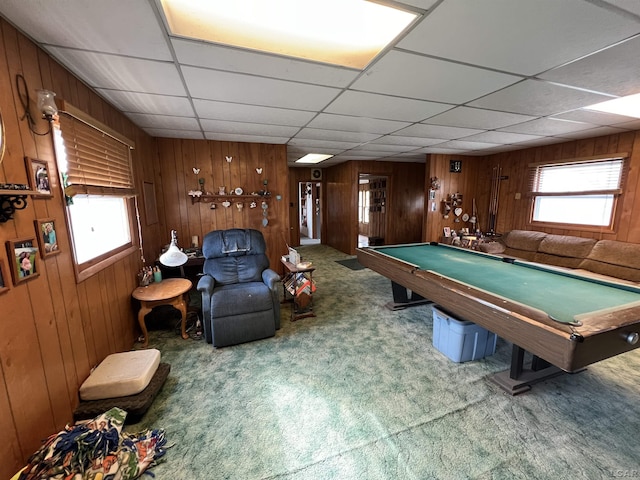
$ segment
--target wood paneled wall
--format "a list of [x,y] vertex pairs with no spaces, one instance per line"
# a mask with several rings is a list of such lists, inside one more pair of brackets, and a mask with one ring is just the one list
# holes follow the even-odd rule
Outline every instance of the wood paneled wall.
[[[636,131],[575,141],[499,154],[479,160],[485,165],[485,174],[498,164],[501,168],[503,176],[508,178],[501,181],[498,207],[497,232],[507,232],[514,229],[539,230],[554,234],[572,235],[600,239],[606,239],[640,243],[640,131]],[[527,195],[528,183],[528,168],[530,164],[546,161],[587,157],[604,154],[611,154],[625,152],[630,154],[628,172],[616,213],[613,233],[594,230],[577,230],[532,226],[529,221],[533,200]],[[521,199],[516,199],[516,193],[520,194]]]
[[[157,138],[159,168],[155,181],[160,215],[160,231],[165,244],[169,242],[171,229],[177,231],[180,247],[188,247],[193,236],[198,236],[200,245],[205,234],[213,230],[235,228],[251,228],[261,231],[264,235],[272,269],[280,271],[280,257],[287,252],[284,239],[289,239],[289,202],[290,196],[285,145],[278,145]],[[240,200],[231,200],[232,205],[228,207],[221,206],[223,199],[215,199],[215,209],[211,209],[211,201],[193,202],[188,192],[199,188],[199,178],[204,179],[204,190],[217,195],[220,186],[224,186],[227,193],[240,186],[246,194],[266,189],[272,193],[266,200],[268,205],[268,226],[262,227],[263,211],[260,197],[256,198],[257,207],[250,208],[251,199],[242,199],[243,208],[239,211],[235,204]],[[201,169],[198,174],[194,174],[193,168]],[[262,173],[257,173],[256,168],[262,168]],[[230,163],[226,157],[233,157]]]
[[[51,135],[41,136],[33,135],[22,118],[24,113],[16,87],[16,74],[23,74],[28,86],[32,110],[35,114],[36,89],[46,88],[135,142],[137,148],[132,152],[137,188],[145,180],[154,181],[155,142],[32,43],[7,22],[0,18],[0,107],[5,124],[6,150],[0,169],[0,182],[27,183],[24,156],[45,160],[49,167],[53,197],[49,199],[29,199],[27,208],[17,212],[13,220],[0,224],[0,259],[8,265],[5,243],[9,239],[37,236],[33,220],[41,218],[55,218],[61,254],[37,260],[38,277],[11,287],[9,291],[0,295],[0,431],[3,437],[0,443],[0,478],[10,478],[47,436],[59,430],[72,419],[72,412],[78,401],[78,388],[91,369],[108,354],[132,348],[137,332],[130,297],[140,265],[140,255],[136,252],[78,285],[75,280],[70,241],[65,223],[64,203],[57,176]],[[157,226],[147,224],[141,204],[141,213],[146,256],[151,257],[158,252]],[[46,121],[38,120],[36,127],[41,132],[46,130]]]
[[[427,156],[426,174],[424,181],[425,222],[424,229],[425,235],[423,241],[440,241],[444,227],[449,227],[453,230],[459,230],[464,227],[472,229],[473,224],[460,221],[456,223],[453,211],[449,213],[448,218],[444,218],[442,204],[451,194],[458,193],[463,194],[463,212],[472,215],[473,200],[475,199],[477,216],[481,230],[486,231],[490,183],[490,176],[487,172],[487,164],[483,158],[454,155],[433,154]],[[429,192],[432,178],[437,178],[441,187],[435,191],[434,200],[429,199]],[[461,172],[450,172],[450,160],[459,160],[463,163]],[[432,203],[435,203],[436,210],[432,211]]]
[[388,177],[387,188],[387,217],[385,237],[385,244],[419,242],[422,238],[422,231],[424,211],[424,187],[425,165],[417,163],[385,162],[377,161],[352,161],[325,168],[327,214],[325,218],[326,230],[325,243],[343,252],[353,255],[357,246],[358,238],[358,217],[357,213],[358,197],[358,182],[359,174],[370,174]]

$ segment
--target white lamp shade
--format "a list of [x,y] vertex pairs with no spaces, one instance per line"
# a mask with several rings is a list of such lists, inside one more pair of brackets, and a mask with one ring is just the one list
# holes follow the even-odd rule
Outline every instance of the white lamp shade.
[[178,248],[177,244],[176,233],[173,229],[171,243],[167,251],[160,255],[159,259],[160,263],[168,267],[178,267],[184,265],[188,259],[187,255]]

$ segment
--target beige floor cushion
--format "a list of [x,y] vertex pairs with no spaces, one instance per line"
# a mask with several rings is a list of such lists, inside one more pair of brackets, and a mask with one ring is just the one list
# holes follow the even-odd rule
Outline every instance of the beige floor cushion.
[[79,392],[81,400],[96,400],[133,395],[140,393],[146,388],[158,368],[160,361],[160,351],[156,349],[146,349],[119,353],[108,355],[93,371],[80,388]]

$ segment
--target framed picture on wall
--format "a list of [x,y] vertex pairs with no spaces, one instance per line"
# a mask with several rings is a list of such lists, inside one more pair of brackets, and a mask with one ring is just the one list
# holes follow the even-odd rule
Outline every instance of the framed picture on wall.
[[7,253],[14,285],[39,277],[38,249],[36,239],[32,237],[10,240],[6,242]]
[[25,157],[25,161],[26,165],[30,188],[36,192],[35,197],[51,197],[52,195],[50,184],[50,174],[48,164],[46,161]]
[[56,221],[52,218],[46,218],[44,219],[39,219],[34,221],[35,226],[38,236],[38,245],[39,243],[41,257],[44,259],[47,257],[55,255],[60,252],[57,240]]
[[451,230],[449,226],[445,226],[444,228],[443,226],[443,231],[444,237],[450,237],[451,235]]
[[10,282],[4,260],[0,258],[0,294],[4,293],[8,291],[10,287]]

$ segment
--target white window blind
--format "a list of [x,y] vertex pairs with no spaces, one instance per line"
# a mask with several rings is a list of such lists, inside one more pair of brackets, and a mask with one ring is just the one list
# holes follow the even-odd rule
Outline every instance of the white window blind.
[[613,218],[617,198],[622,192],[624,168],[624,156],[615,157],[591,159],[550,164],[540,164],[532,166],[531,191],[534,200],[532,222],[568,224],[613,228]]
[[134,194],[135,190],[129,146],[106,133],[68,114],[61,113],[58,127],[62,142],[60,146],[63,151],[57,157],[63,161],[60,170],[66,175],[65,182],[65,192],[71,196],[80,193],[102,195],[114,195],[125,196]]
[[555,165],[541,165],[536,168],[534,179],[533,192],[538,195],[543,194],[549,194],[585,192],[605,192],[613,194],[621,193],[622,174],[624,162],[622,158]]

